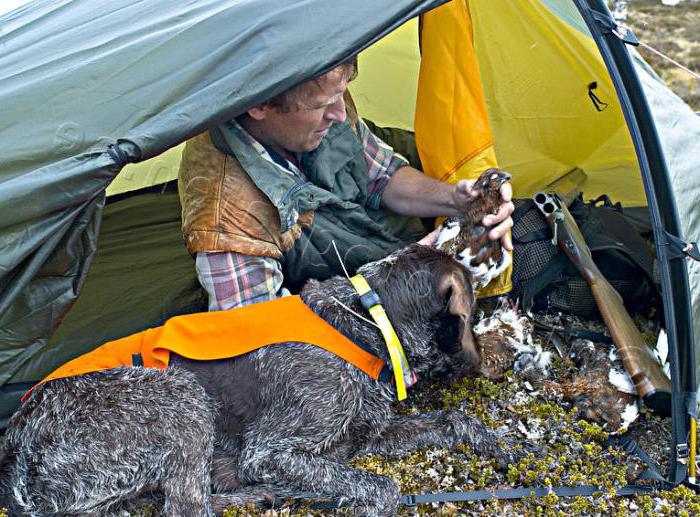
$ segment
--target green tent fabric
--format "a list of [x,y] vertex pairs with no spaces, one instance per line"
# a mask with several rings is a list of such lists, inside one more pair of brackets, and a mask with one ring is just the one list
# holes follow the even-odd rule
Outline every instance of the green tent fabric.
[[[697,170],[700,157],[700,119],[683,100],[670,91],[654,71],[646,64],[638,53],[633,52],[632,56],[652,114],[669,171],[674,197],[677,202],[680,223],[686,240],[694,242],[700,241],[700,175]],[[688,261],[688,273],[691,292],[692,318],[695,340],[695,355],[694,374],[698,385],[700,372],[700,305],[700,262]]]
[[[437,6],[445,0],[354,0],[348,3],[317,0],[205,0],[184,2],[125,0],[108,2],[89,0],[37,0],[0,18],[0,105],[4,106],[0,129],[0,321],[0,383],[34,380],[46,369],[44,350],[51,335],[77,298],[94,253],[106,187],[126,163],[148,159],[278,93],[341,62],[424,10]],[[5,415],[14,410],[16,403],[2,408]]]
[[[7,408],[2,418],[7,418],[24,392],[39,379],[51,372],[57,366],[93,349],[96,345],[162,324],[172,316],[207,310],[206,298],[197,281],[193,261],[183,245],[180,227],[180,206],[175,181],[130,195],[111,197],[104,209],[99,234],[99,247],[92,260],[80,296],[47,342],[45,336],[39,336],[44,345],[27,349],[22,356],[22,362],[15,367],[9,382],[0,389],[0,407]],[[94,239],[86,238],[84,244],[94,248]],[[73,249],[75,242],[70,245],[60,249]]]

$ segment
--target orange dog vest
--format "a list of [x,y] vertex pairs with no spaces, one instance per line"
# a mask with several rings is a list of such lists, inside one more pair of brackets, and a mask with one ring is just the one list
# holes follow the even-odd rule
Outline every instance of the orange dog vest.
[[[37,385],[53,380],[124,366],[140,365],[164,370],[168,365],[171,351],[193,360],[211,360],[231,358],[242,355],[262,347],[291,341],[311,344],[332,353],[352,364],[377,381],[386,364],[383,360],[364,350],[314,313],[298,296],[290,296],[255,304],[232,310],[190,314],[171,318],[163,326],[150,329],[107,343],[63,365],[43,379]],[[24,395],[23,399],[29,395],[31,390]]]

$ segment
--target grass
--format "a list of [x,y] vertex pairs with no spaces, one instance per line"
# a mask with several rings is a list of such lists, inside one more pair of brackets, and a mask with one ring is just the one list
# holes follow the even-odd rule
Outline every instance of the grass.
[[[696,0],[686,0],[675,6],[664,6],[660,0],[631,0],[627,22],[640,40],[677,61],[696,73],[700,73],[700,3]],[[674,92],[682,98],[695,112],[700,112],[700,81],[662,58],[643,48],[638,50]]]

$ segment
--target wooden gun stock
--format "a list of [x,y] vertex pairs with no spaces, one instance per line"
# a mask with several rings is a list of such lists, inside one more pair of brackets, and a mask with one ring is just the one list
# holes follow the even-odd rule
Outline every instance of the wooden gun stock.
[[536,204],[547,220],[553,230],[553,240],[572,262],[590,287],[598,308],[611,335],[625,369],[630,376],[639,394],[648,406],[657,412],[666,413],[670,410],[671,383],[627,311],[619,294],[605,278],[593,261],[591,253],[575,221],[564,204],[560,202],[556,194],[538,193],[534,199]]

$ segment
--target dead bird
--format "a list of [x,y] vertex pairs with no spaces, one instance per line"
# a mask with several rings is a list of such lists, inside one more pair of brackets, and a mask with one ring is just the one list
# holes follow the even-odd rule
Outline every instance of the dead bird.
[[490,168],[483,173],[472,187],[480,192],[480,196],[472,202],[467,212],[463,216],[449,218],[442,223],[435,247],[454,257],[471,272],[474,288],[484,287],[494,278],[508,268],[512,261],[512,256],[502,248],[501,242],[489,239],[488,234],[491,228],[482,226],[483,218],[487,215],[497,213],[499,206],[503,203],[500,191],[503,184],[511,179],[511,175],[497,168]]
[[622,382],[627,374],[614,364],[617,355],[603,350],[588,339],[573,339],[567,359],[573,364],[569,374],[555,381],[545,383],[546,391],[559,395],[564,400],[571,402],[582,418],[605,425],[611,432],[626,428],[638,416],[636,390],[627,376],[627,382]]
[[533,341],[534,323],[528,316],[520,313],[518,305],[503,297],[491,315],[481,318],[474,328],[474,334],[481,356],[481,375],[492,380],[501,380],[504,376],[505,372],[512,369],[526,380],[541,380],[549,375],[549,368],[552,358],[551,352],[544,351],[541,346]]

